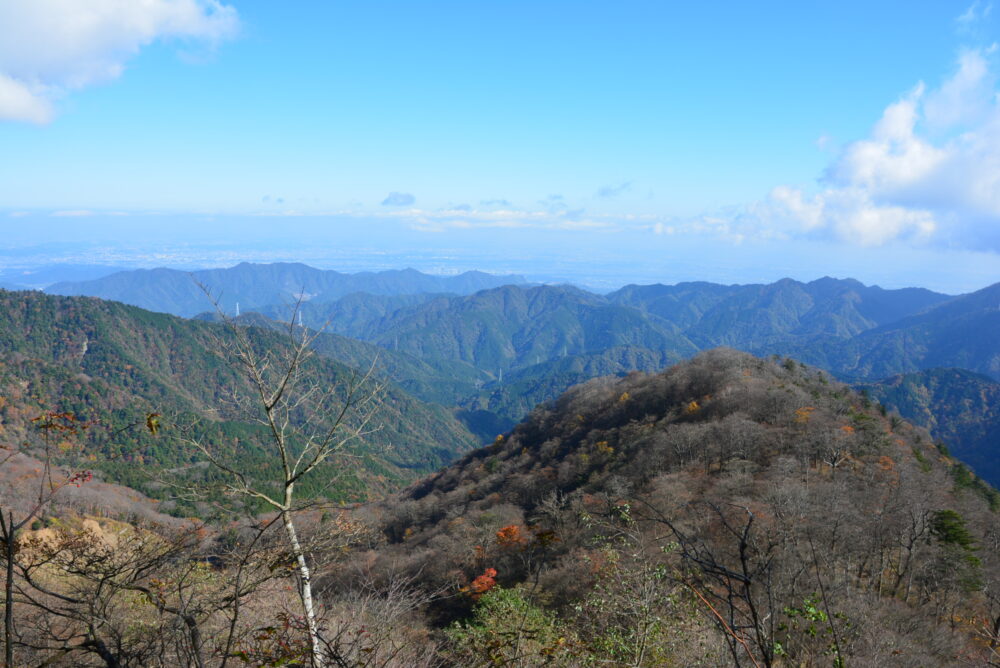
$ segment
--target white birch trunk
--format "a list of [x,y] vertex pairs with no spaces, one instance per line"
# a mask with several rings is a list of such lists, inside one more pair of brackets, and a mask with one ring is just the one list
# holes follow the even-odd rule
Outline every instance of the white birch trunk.
[[325,659],[313,602],[311,587],[311,573],[303,550],[299,542],[292,518],[291,513],[287,511],[282,511],[282,517],[287,536],[294,556],[298,565],[300,585],[300,595],[308,628],[313,657],[313,665],[317,668],[325,668]]

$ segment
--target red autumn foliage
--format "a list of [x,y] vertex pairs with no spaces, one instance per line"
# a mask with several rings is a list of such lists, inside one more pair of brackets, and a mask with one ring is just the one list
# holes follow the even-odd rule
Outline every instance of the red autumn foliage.
[[496,537],[498,545],[503,548],[524,546],[528,541],[527,537],[522,533],[520,525],[510,525],[502,528],[496,532]]
[[84,484],[93,480],[93,475],[92,471],[86,470],[84,471],[79,471],[72,474],[67,480],[67,484],[71,484],[79,487]]
[[492,568],[486,568],[483,574],[479,575],[472,581],[467,589],[470,595],[474,600],[478,600],[481,596],[493,588],[496,584],[495,578],[498,573],[496,569]]

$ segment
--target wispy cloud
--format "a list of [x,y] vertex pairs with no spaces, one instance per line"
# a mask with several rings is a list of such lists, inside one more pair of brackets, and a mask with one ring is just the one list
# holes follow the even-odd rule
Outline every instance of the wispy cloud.
[[410,206],[414,204],[416,200],[413,194],[398,192],[391,192],[381,203],[382,206],[391,206],[395,207],[406,206]]
[[414,229],[429,232],[441,232],[449,230],[505,229],[562,231],[613,230],[633,225],[640,217],[604,216],[586,216],[583,210],[560,211],[556,213],[548,210],[490,209],[454,208],[431,211],[410,208],[388,214]]
[[0,120],[48,123],[55,115],[54,102],[68,92],[115,79],[121,75],[127,61],[143,47],[159,39],[174,38],[212,44],[235,35],[239,26],[236,10],[218,0],[33,0],[29,2],[0,0]]
[[964,12],[955,19],[956,23],[961,27],[967,27],[986,18],[991,14],[993,6],[991,2],[984,2],[981,0],[975,0]]
[[90,217],[96,215],[95,212],[88,210],[62,210],[58,211],[51,212],[52,217],[62,218],[73,217]]
[[630,181],[626,181],[615,185],[606,185],[597,190],[596,196],[600,198],[615,198],[631,190],[633,183]]
[[537,204],[545,209],[550,214],[556,214],[565,212],[568,208],[568,204],[564,196],[560,194],[551,194],[546,197],[538,201]]

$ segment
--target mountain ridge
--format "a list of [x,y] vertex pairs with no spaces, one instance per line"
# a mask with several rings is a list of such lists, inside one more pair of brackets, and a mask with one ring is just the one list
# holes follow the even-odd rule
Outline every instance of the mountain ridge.
[[[934,446],[926,431],[889,416],[826,373],[786,359],[762,359],[732,350],[713,349],[661,372],[591,380],[542,405],[504,437],[361,512],[383,530],[387,543],[360,555],[351,563],[379,582],[393,574],[419,578],[429,588],[457,589],[467,595],[443,597],[431,607],[431,621],[452,629],[457,665],[489,665],[501,658],[579,666],[586,659],[616,665],[730,665],[735,655],[741,665],[821,665],[831,660],[850,665],[954,665],[953,657],[985,657],[978,625],[948,625],[946,598],[960,616],[986,608],[1000,571],[996,553],[980,548],[994,536],[999,495]],[[532,622],[520,645],[504,641],[530,613]],[[808,621],[835,619],[834,632]],[[736,624],[750,631],[745,638],[731,636]],[[622,637],[642,637],[641,643],[614,643]],[[344,577],[330,574],[330,582],[347,586]],[[991,606],[987,625],[1000,620]],[[496,602],[514,600],[519,607],[502,607]]]
[[513,275],[501,277],[474,271],[452,276],[434,276],[410,269],[350,274],[314,268],[301,263],[256,264],[244,262],[230,268],[197,270],[188,272],[165,268],[130,270],[88,281],[55,283],[46,288],[47,293],[68,296],[93,296],[124,302],[151,310],[187,317],[191,317],[212,307],[206,289],[227,313],[235,313],[237,302],[244,311],[273,304],[292,303],[304,299],[332,300],[363,289],[378,294],[410,294],[420,292],[448,292],[465,293],[510,282],[524,282],[523,277]]

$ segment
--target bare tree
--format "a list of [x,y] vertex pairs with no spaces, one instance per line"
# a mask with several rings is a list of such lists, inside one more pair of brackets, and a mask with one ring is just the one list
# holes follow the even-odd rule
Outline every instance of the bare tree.
[[230,399],[233,407],[240,416],[261,425],[263,434],[261,444],[277,472],[274,479],[268,479],[258,470],[250,470],[236,458],[227,458],[209,444],[198,440],[188,441],[201,456],[223,474],[225,492],[253,500],[276,512],[280,518],[297,574],[298,594],[301,602],[314,665],[320,667],[328,663],[314,593],[312,568],[296,524],[296,513],[312,502],[296,496],[296,488],[305,478],[325,472],[335,477],[335,468],[328,466],[336,456],[346,454],[347,447],[378,429],[371,423],[382,394],[382,386],[373,379],[374,363],[366,373],[351,372],[345,380],[325,386],[317,376],[312,344],[320,332],[312,332],[295,324],[300,304],[296,304],[280,345],[260,330],[243,324],[218,310],[228,330],[228,338],[220,340],[220,349],[245,384],[235,387]]
[[[684,509],[695,523],[704,525],[701,531],[688,529],[650,504],[643,503],[643,507],[651,511],[648,519],[665,525],[677,545],[678,554],[688,566],[688,573],[680,575],[680,581],[702,602],[725,639],[735,666],[774,666],[774,611],[776,607],[772,579],[775,545],[766,539],[762,541],[753,533],[755,517],[750,508],[729,504],[718,504],[705,501],[698,504],[688,504]],[[719,537],[714,541],[704,538],[705,529],[713,530]]]
[[[16,518],[12,506],[0,507],[0,540],[5,564],[4,593],[4,666],[12,668],[14,652],[14,578],[18,546],[18,535],[20,531],[42,515],[62,489],[69,485],[78,485],[92,478],[90,471],[69,471],[54,465],[54,449],[56,436],[63,438],[77,436],[91,425],[78,419],[74,413],[49,411],[31,420],[41,432],[43,447],[41,452],[40,467],[37,471],[37,488],[33,494],[25,495],[26,504]],[[11,464],[18,458],[27,456],[14,448],[4,447],[5,453],[0,459],[0,466]]]
[[[16,589],[21,625],[19,641],[31,659],[50,663],[72,658],[77,665],[96,658],[106,666],[178,666],[204,668],[209,665],[226,665],[240,641],[253,631],[254,620],[240,620],[243,606],[270,596],[270,607],[275,606],[273,582],[282,578],[282,572],[268,566],[283,559],[284,550],[266,538],[271,523],[247,528],[238,544],[227,544],[198,523],[171,528],[160,525],[133,526],[111,521],[105,528],[91,520],[78,529],[62,526],[29,535],[20,540]],[[212,662],[213,656],[221,658],[221,664]]]

